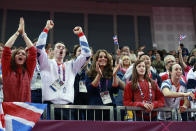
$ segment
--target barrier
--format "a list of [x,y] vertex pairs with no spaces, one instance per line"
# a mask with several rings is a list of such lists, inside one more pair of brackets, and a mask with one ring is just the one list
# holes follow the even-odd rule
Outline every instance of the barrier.
[[194,121],[196,121],[196,109],[189,109],[191,108],[187,109],[184,113],[178,113],[179,118],[178,121],[183,121],[181,120],[187,121],[191,121],[189,120]]
[[[141,121],[144,121],[144,116],[149,115],[149,120],[147,121],[152,121],[152,116],[153,112],[157,112],[157,114],[162,113],[163,113],[164,119],[161,120],[165,121],[169,121],[167,120],[176,121],[196,121],[196,115],[194,115],[192,114],[194,113],[196,114],[196,109],[188,109],[184,112],[186,113],[180,113],[177,108],[172,108],[164,107],[155,109],[151,112],[148,114],[144,112],[146,111],[142,108],[140,107],[116,106],[118,107],[109,106],[89,105],[71,105],[55,104],[51,104],[50,107],[50,112],[51,120],[55,120],[55,109],[60,109],[61,113],[61,120],[63,120],[63,111],[67,109],[69,118],[65,120],[94,120],[94,121],[98,120],[105,121],[113,121],[115,120],[120,121],[124,121],[124,115],[125,117],[127,111],[131,111],[133,112],[133,116],[132,121],[137,121],[136,117],[138,112],[140,112],[141,116]],[[43,119],[47,118],[47,110],[45,110],[43,117]],[[166,118],[166,114],[169,113],[171,114],[171,118],[169,119]],[[157,120],[160,120],[159,115],[157,115]],[[108,117],[108,119],[106,120],[105,117]],[[99,118],[101,119],[97,119],[97,115]],[[108,112],[105,114],[106,110]],[[72,118],[74,115],[74,119]],[[121,112],[126,112],[124,113]]]
[[[122,116],[122,111],[128,112],[126,111],[132,111],[133,113],[133,121],[136,121],[136,111],[141,111],[142,122],[143,120],[144,122],[144,114],[146,114],[144,109],[140,107],[134,107],[122,106],[118,106],[116,107],[117,111],[117,121],[122,121],[123,116],[122,118],[121,114]],[[172,116],[171,120],[175,120],[175,108],[161,107],[163,108],[157,108],[153,110],[153,111],[148,114],[150,119],[148,120],[151,121],[152,117],[152,112],[159,112],[157,113],[162,112],[164,113],[164,117],[165,117],[165,113],[167,112],[171,112],[171,116]],[[159,116],[158,114],[157,117]],[[157,120],[159,119],[158,117]]]
[[[114,111],[113,106],[101,106],[97,105],[99,106],[89,105],[69,105],[55,104],[51,104],[50,107],[51,111],[50,109],[51,120],[54,120],[55,119],[55,115],[54,112],[56,108],[60,108],[61,110],[61,120],[63,120],[63,109],[68,109],[69,113],[69,120],[72,120],[72,115],[73,115],[72,111],[74,108],[74,114],[77,114],[77,118],[79,119],[76,120],[81,120],[79,118],[81,117],[79,117],[80,115],[80,111],[81,113],[82,111],[85,116],[85,120],[88,120],[88,113],[93,113],[93,119],[95,122],[96,118],[96,110],[101,111],[101,119],[103,122],[104,115],[104,111],[108,111],[109,113],[109,119],[110,121],[114,121]],[[73,119],[75,120],[77,119]],[[91,116],[92,118],[92,115]]]
[[120,121],[81,121],[53,120],[40,120],[35,126],[32,130],[33,131],[143,131],[141,130],[148,131],[195,131],[196,127],[196,123],[194,122],[183,122],[169,121],[143,122],[145,121],[135,122],[130,122],[124,121],[126,122]]

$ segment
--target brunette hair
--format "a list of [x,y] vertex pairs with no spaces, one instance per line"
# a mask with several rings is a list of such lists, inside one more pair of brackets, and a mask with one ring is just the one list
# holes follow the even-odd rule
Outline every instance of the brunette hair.
[[[18,67],[15,61],[15,57],[18,51],[20,50],[24,50],[26,52],[24,48],[22,47],[17,48],[15,51],[12,52],[11,61],[11,69],[16,72],[17,71],[17,67]],[[23,71],[26,70],[27,66],[26,68],[26,61],[25,62],[22,66]],[[26,54],[26,59],[27,61],[27,52]]]
[[112,58],[109,53],[105,50],[98,50],[93,57],[93,60],[89,70],[87,71],[87,75],[90,77],[94,77],[92,78],[96,77],[97,73],[96,68],[96,63],[99,57],[99,54],[102,52],[104,52],[106,55],[108,62],[107,60],[107,65],[105,66],[103,72],[102,70],[103,77],[107,79],[111,79],[113,74],[112,59]]
[[[133,67],[132,77],[131,81],[132,85],[131,87],[133,91],[136,91],[138,84],[137,86],[139,79],[139,75],[136,68],[139,63],[140,65],[140,63],[145,61],[141,60],[137,60]],[[152,89],[155,89],[155,83],[149,76],[146,65],[145,67],[146,71],[145,69],[144,79],[151,83],[152,87]]]

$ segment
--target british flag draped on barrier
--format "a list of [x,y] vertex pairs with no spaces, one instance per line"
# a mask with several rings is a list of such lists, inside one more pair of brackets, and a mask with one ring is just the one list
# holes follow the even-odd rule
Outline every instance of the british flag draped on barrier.
[[24,103],[22,103],[24,102],[4,102],[0,103],[0,131],[30,131],[38,120],[40,119],[40,117],[44,110],[46,106],[45,104]]

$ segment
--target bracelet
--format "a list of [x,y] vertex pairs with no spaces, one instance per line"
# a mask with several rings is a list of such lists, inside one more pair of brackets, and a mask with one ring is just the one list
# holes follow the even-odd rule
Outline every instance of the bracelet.
[[84,36],[84,33],[82,32],[78,34],[78,37]]
[[13,35],[16,35],[18,37],[19,36],[19,32],[18,31]]
[[23,34],[22,35],[23,38],[28,35],[25,33]]
[[43,31],[44,32],[48,33],[49,30],[46,28],[44,28]]

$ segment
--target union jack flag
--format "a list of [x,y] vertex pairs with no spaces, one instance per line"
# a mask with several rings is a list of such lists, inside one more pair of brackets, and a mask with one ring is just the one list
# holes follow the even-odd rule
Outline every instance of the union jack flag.
[[114,44],[118,45],[118,39],[116,34],[114,37],[113,35]]
[[46,106],[45,104],[24,103],[22,103],[24,102],[4,102],[0,103],[0,131],[30,131],[38,120],[40,119],[40,117],[44,110]]

